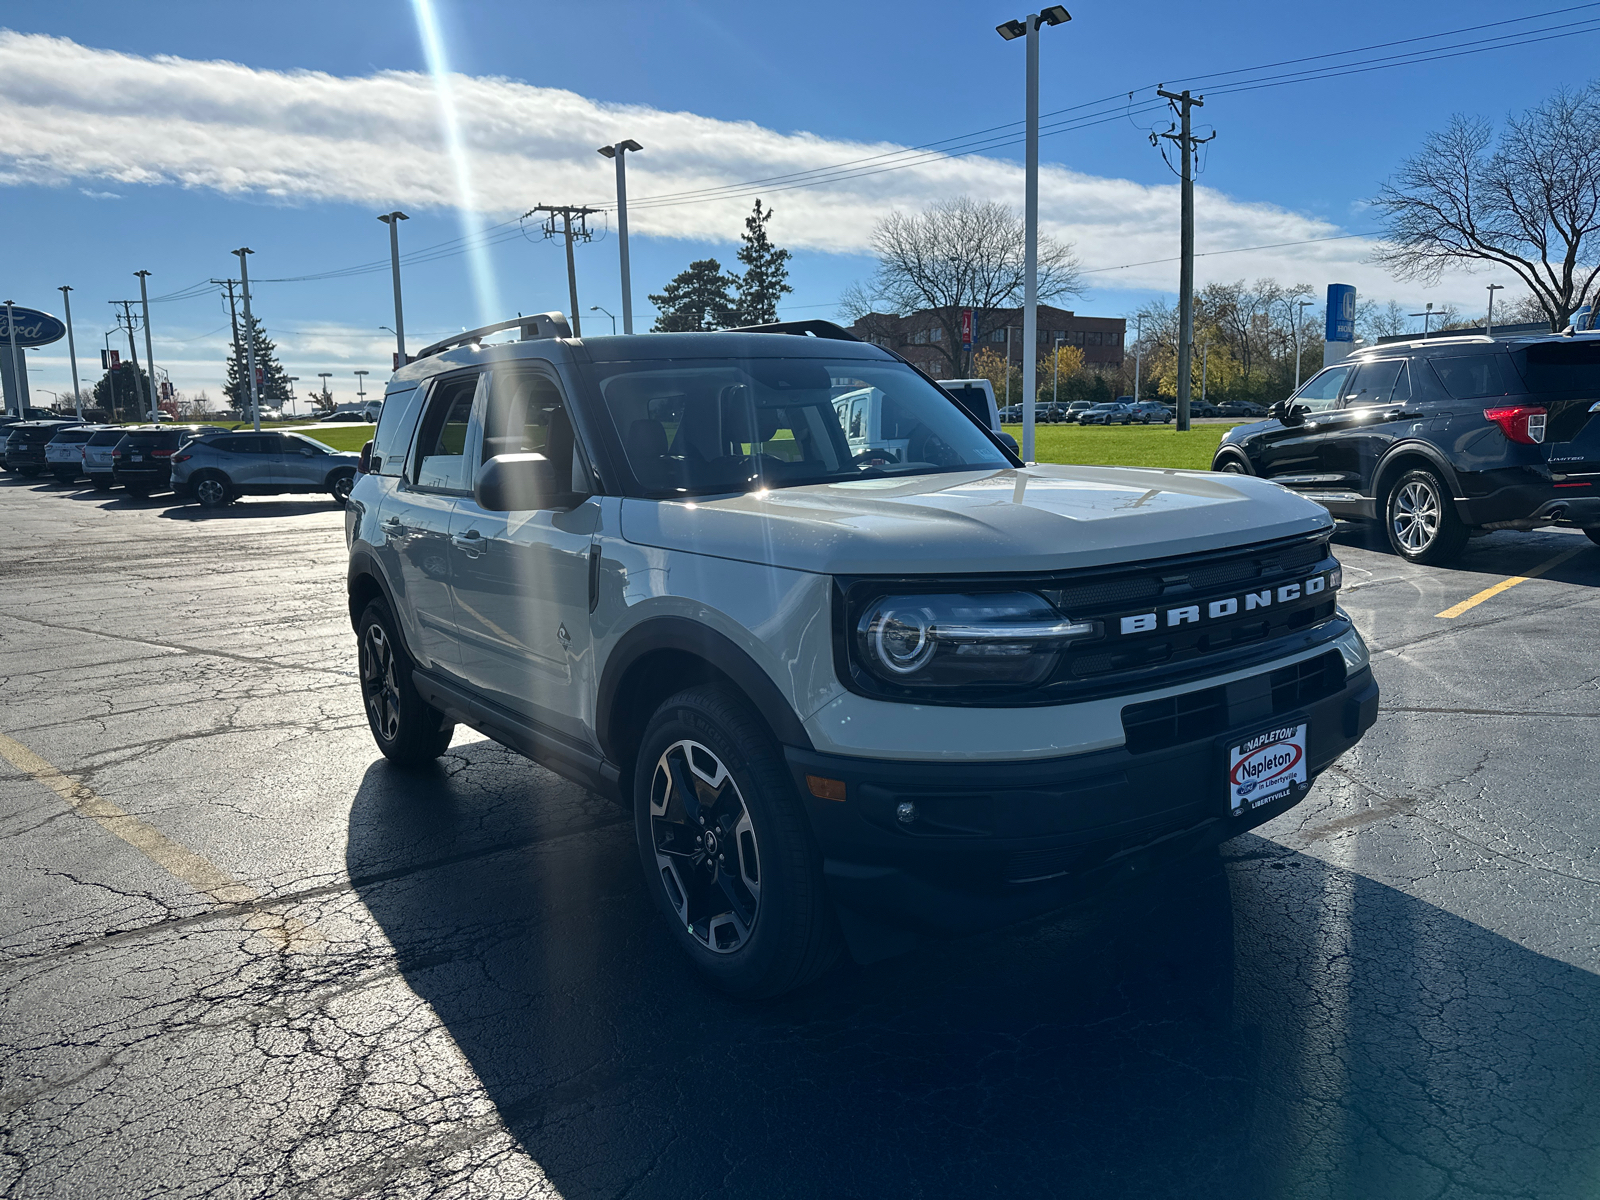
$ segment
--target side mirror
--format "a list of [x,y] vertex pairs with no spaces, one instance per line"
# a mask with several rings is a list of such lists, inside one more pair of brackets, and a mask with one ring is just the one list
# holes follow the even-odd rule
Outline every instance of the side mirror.
[[357,471],[362,474],[371,473],[371,464],[373,449],[373,441],[369,440],[362,447]]
[[1268,414],[1287,426],[1303,424],[1303,416],[1305,409],[1294,404],[1291,398],[1274,404]]
[[1013,436],[1002,431],[998,435],[1001,441],[1014,454],[1020,456],[1020,452],[1018,444]]
[[474,499],[484,511],[506,512],[548,509],[564,511],[577,506],[586,496],[570,491],[569,465],[556,463],[537,453],[516,453],[495,456],[481,466],[474,488]]

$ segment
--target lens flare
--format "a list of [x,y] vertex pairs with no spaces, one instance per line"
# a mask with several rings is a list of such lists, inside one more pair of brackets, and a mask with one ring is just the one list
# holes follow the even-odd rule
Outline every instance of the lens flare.
[[458,212],[479,313],[479,324],[488,324],[501,319],[503,313],[492,265],[481,237],[481,215],[477,206],[470,161],[461,135],[452,82],[442,36],[432,0],[411,0],[420,39],[436,94],[442,136],[452,163],[458,199]]

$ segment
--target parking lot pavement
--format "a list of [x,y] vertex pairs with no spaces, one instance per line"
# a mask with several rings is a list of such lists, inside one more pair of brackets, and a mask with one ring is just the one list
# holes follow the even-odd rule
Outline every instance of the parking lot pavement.
[[[323,500],[248,501],[217,515],[0,477],[0,505],[0,1194],[7,1196],[1029,1196],[1338,1197],[1593,1196],[1600,1135],[1600,951],[1594,734],[1600,710],[1600,551],[1576,534],[1499,534],[1473,542],[1456,569],[1410,567],[1358,527],[1340,527],[1347,607],[1370,638],[1385,704],[1376,727],[1295,810],[1185,872],[1044,921],[840,972],[775,1004],[739,1005],[703,990],[657,924],[622,812],[473,734],[462,733],[437,772],[404,776],[376,755],[361,714],[342,590],[342,515]],[[1438,615],[1510,578],[1526,578],[1451,618]]]

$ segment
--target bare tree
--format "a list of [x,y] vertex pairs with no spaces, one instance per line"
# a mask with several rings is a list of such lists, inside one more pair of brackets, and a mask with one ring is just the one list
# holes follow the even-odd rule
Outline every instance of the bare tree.
[[[840,301],[846,313],[857,320],[879,312],[906,313],[931,308],[945,335],[932,343],[958,373],[962,370],[960,312],[967,307],[974,311],[974,342],[1003,325],[1025,296],[1025,235],[1023,221],[1013,210],[995,201],[980,202],[964,196],[934,205],[920,214],[891,213],[877,225],[871,241],[879,263],[870,289],[852,288]],[[1037,294],[1040,301],[1081,294],[1084,289],[1078,262],[1070,246],[1041,235],[1038,249]]]
[[1563,88],[1547,101],[1508,121],[1497,145],[1489,121],[1456,115],[1445,130],[1428,137],[1421,152],[1407,161],[1374,201],[1388,219],[1387,244],[1375,257],[1403,277],[1435,282],[1451,265],[1491,263],[1511,269],[1537,298],[1552,330],[1559,331],[1591,294],[1600,265],[1595,242],[1600,239],[1600,84],[1599,80],[1577,90]]

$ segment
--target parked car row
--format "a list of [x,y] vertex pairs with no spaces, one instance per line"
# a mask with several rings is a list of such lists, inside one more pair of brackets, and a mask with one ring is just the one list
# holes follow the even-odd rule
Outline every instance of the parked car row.
[[54,419],[14,422],[0,431],[5,434],[3,469],[30,479],[48,472],[60,483],[71,484],[85,478],[98,492],[121,486],[128,494],[143,497],[169,490],[180,500],[192,500],[208,508],[222,508],[242,496],[326,492],[342,507],[350,493],[359,464],[359,454],[335,450],[308,436],[290,431],[229,430],[199,425],[95,425],[69,420]]

